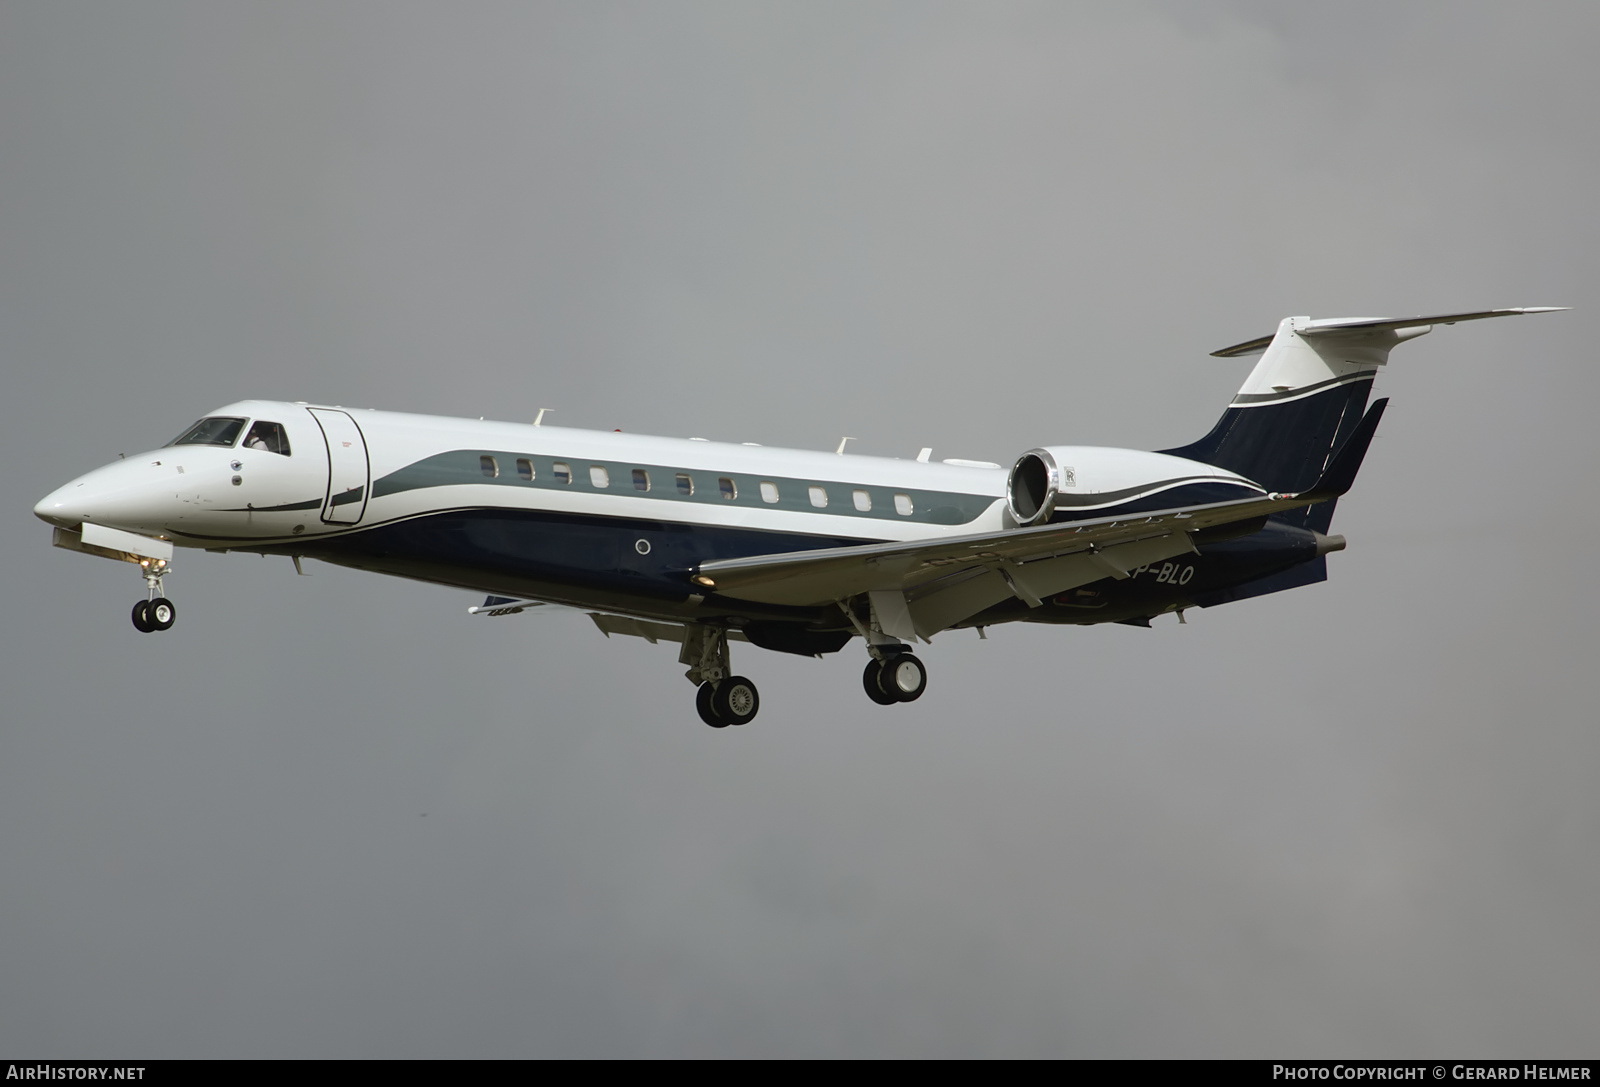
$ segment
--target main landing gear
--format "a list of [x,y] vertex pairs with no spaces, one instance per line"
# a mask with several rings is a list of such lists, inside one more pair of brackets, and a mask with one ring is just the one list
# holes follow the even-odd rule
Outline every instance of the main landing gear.
[[696,708],[705,724],[715,728],[746,724],[756,716],[759,708],[759,695],[753,682],[743,676],[731,676],[726,630],[692,623],[687,627],[680,662],[689,665],[686,677],[697,685]]
[[724,680],[703,682],[697,690],[696,708],[704,722],[714,728],[745,724],[756,716],[759,706],[759,696],[754,684],[745,677],[730,677]]
[[853,604],[840,603],[840,610],[866,642],[870,657],[863,674],[863,687],[869,698],[877,704],[886,706],[918,699],[926,689],[927,677],[926,669],[901,639],[915,631],[901,597],[898,615],[892,606],[888,621],[881,614],[879,596],[891,604],[895,594],[868,593],[867,598],[869,613],[864,623]]
[[[702,624],[688,624],[679,661],[689,666],[685,676],[697,686],[696,708],[702,720],[712,728],[745,725],[757,715],[760,699],[755,684],[746,677],[731,675],[726,629]],[[909,647],[881,634],[869,644],[870,659],[863,675],[863,688],[875,703],[886,706],[918,699],[927,687],[927,674],[923,663],[909,651]]]
[[174,625],[176,613],[175,605],[163,595],[163,576],[171,571],[170,561],[162,559],[142,559],[140,563],[147,586],[148,600],[136,602],[132,610],[132,623],[140,633],[166,631]]
[[863,686],[869,698],[877,704],[886,706],[902,702],[911,702],[920,697],[926,688],[927,676],[925,666],[909,651],[887,652],[869,661],[863,674]]

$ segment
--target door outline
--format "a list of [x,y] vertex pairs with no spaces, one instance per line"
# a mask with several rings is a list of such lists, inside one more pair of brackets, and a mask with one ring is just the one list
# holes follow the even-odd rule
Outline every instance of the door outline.
[[328,485],[320,519],[327,524],[358,524],[363,517],[370,493],[370,460],[364,436],[358,424],[348,412],[333,409],[307,408],[322,431],[328,455]]

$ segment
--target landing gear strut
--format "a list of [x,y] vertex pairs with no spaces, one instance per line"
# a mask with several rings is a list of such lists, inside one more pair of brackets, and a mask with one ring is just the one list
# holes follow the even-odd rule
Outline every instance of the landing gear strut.
[[697,685],[696,708],[703,721],[714,728],[745,724],[754,718],[759,708],[759,695],[753,682],[743,676],[731,676],[726,630],[701,624],[692,624],[687,627],[680,662],[689,665],[686,677]]
[[141,559],[140,564],[143,576],[147,584],[147,600],[137,602],[132,609],[132,623],[137,630],[143,633],[169,630],[174,625],[176,613],[175,605],[163,595],[163,577],[172,571],[170,561],[163,559]]

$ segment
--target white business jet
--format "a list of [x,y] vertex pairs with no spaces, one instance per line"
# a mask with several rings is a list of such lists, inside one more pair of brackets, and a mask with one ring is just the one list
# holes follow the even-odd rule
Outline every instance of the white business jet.
[[859,635],[870,655],[863,681],[868,697],[885,706],[918,699],[928,679],[911,647],[943,631],[1012,622],[1148,625],[1156,615],[1219,604],[1325,580],[1325,556],[1346,543],[1328,532],[1335,502],[1352,484],[1386,402],[1365,406],[1376,374],[1392,347],[1442,324],[1553,310],[1554,306],[1392,319],[1283,319],[1275,334],[1213,353],[1262,356],[1212,432],[1188,446],[1156,452],[1050,445],[1025,451],[1010,468],[982,462],[890,459],[703,441],[253,400],[220,407],[163,447],[106,465],[55,490],[34,507],[63,548],[138,564],[148,588],[131,615],[139,632],[165,632],[177,615],[163,588],[177,547],[306,557],[488,594],[472,613],[501,617],[549,604],[583,609],[603,632],[679,643],[701,718],[714,727],[745,724],[758,713],[758,689],[731,669],[729,640],[806,656],[834,652]]

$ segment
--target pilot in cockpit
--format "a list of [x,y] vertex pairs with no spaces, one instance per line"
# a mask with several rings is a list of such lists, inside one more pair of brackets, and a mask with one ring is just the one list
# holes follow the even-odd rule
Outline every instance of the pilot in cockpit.
[[251,428],[243,443],[245,447],[275,453],[286,456],[290,454],[289,444],[282,424],[257,420]]

